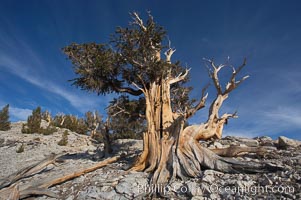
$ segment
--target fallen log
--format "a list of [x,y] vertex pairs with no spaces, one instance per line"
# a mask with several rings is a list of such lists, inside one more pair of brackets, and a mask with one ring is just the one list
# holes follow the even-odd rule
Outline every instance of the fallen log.
[[39,183],[34,187],[44,188],[48,188],[53,186],[64,182],[80,176],[87,173],[94,171],[109,164],[113,163],[117,161],[122,157],[120,156],[116,156],[114,157],[108,158],[90,167],[79,170],[69,174],[64,174],[63,176],[59,176],[55,178],[53,178],[46,180],[41,180],[43,181]]
[[[60,198],[55,193],[49,190],[48,189],[48,188],[75,178],[87,173],[94,171],[98,169],[114,162],[118,161],[123,155],[106,159],[90,167],[79,170],[68,174],[60,175],[54,178],[44,179],[35,183],[30,183],[20,186],[18,186],[16,182],[16,184],[4,189],[0,190],[0,199],[4,199],[15,200],[21,199],[32,196],[33,195],[45,195],[56,198]],[[11,195],[13,192],[15,195]]]
[[24,168],[12,174],[5,178],[0,180],[0,189],[7,187],[17,182],[17,181],[27,177],[31,176],[40,172],[45,169],[48,165],[56,163],[55,162],[55,160],[61,155],[57,155],[53,154],[52,155],[43,160]]

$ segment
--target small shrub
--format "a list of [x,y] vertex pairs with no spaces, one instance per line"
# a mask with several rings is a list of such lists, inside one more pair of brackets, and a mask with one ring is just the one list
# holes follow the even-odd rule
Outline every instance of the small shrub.
[[57,131],[57,129],[56,128],[52,126],[49,126],[45,129],[41,129],[41,133],[44,135],[50,135]]
[[66,146],[68,143],[68,132],[69,131],[65,130],[60,141],[59,140],[58,145],[62,146]]
[[29,129],[26,124],[22,124],[22,127],[21,132],[24,134],[29,134],[30,133]]
[[24,149],[25,147],[23,143],[16,151],[16,153],[20,153],[24,152]]

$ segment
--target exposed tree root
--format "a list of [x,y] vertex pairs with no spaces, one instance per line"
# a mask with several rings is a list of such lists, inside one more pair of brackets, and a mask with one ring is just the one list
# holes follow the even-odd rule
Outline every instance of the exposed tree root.
[[0,199],[3,200],[1,199],[10,200],[15,200],[19,199],[20,196],[18,187],[17,185],[12,185],[9,187],[5,188],[1,190],[0,191]]
[[133,167],[132,167],[127,171],[141,171],[145,169],[146,167],[146,163],[148,155],[149,150],[148,146],[149,148],[149,142],[147,133],[145,133],[147,132],[143,133],[144,142],[143,149],[142,153],[138,156],[138,158],[134,164]]
[[[166,139],[162,139],[160,143],[161,149],[160,161],[153,173],[151,181],[152,184],[157,184],[164,185],[178,177],[185,180],[190,177],[199,177],[202,170],[211,169],[227,173],[261,173],[279,170],[282,168],[266,163],[260,163],[241,161],[231,158],[226,158],[236,156],[243,152],[262,153],[272,149],[265,147],[250,147],[232,146],[228,148],[211,150],[203,146],[189,134],[187,134],[180,138],[178,144],[173,137]],[[147,160],[144,160],[144,162],[136,163],[133,169],[143,169]],[[146,154],[144,150],[143,154]],[[227,157],[220,157],[225,156]]]
[[245,146],[247,147],[237,146],[229,146],[231,147],[223,148],[209,149],[218,155],[224,157],[234,157],[242,153],[250,153],[263,154],[267,152],[267,151],[274,150],[268,147],[251,147]]

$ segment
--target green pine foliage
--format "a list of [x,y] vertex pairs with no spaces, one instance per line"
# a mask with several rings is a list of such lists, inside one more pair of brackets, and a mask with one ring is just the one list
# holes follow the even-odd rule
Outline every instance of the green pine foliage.
[[76,117],[72,115],[66,115],[65,118],[66,116],[63,126],[63,128],[66,128],[72,131],[76,131],[77,129],[78,121],[77,117]]
[[63,122],[64,115],[62,114],[57,114],[57,116],[56,114],[50,124],[51,125],[57,127],[63,128],[63,124],[61,125],[62,120]]
[[41,127],[41,123],[42,119],[43,119],[49,122],[50,120],[51,122],[51,116],[49,112],[48,111],[42,112],[41,107],[38,107],[32,111],[32,115],[29,116],[26,124],[23,124],[22,129],[22,133],[27,134],[39,133],[45,135],[50,135],[57,131],[56,127],[52,124],[47,127],[48,128],[43,128]]
[[[94,43],[87,43],[79,44],[73,43],[63,48],[63,51],[71,61],[73,65],[76,78],[71,80],[72,84],[81,89],[103,95],[112,93],[121,94],[127,94],[136,97],[132,98],[121,96],[119,100],[125,104],[117,102],[119,106],[112,106],[112,110],[108,112],[110,132],[115,138],[142,138],[142,133],[146,128],[145,113],[145,99],[142,92],[139,88],[150,89],[153,83],[159,84],[167,78],[172,78],[184,73],[186,69],[179,61],[171,62],[165,59],[160,59],[160,53],[174,51],[170,46],[170,42],[168,39],[166,30],[154,21],[153,17],[148,12],[148,17],[144,24],[144,28],[136,24],[140,23],[133,12],[133,22],[126,27],[117,27],[115,31],[111,36],[109,41],[100,44]],[[183,82],[174,84],[170,86],[171,107],[174,112],[183,112],[191,108],[195,107],[195,99],[190,99],[189,94],[192,88],[184,84],[190,79],[188,75]],[[132,86],[135,82],[135,87]]]
[[27,124],[23,125],[22,129],[22,133],[29,134],[36,133],[40,133],[41,131],[41,122],[42,116],[41,111],[41,107],[37,107],[36,109],[32,111],[32,115],[29,116],[27,120]]
[[70,130],[74,132],[76,132],[80,134],[86,134],[88,130],[88,128],[86,124],[84,119],[80,118],[80,119],[75,116],[71,115],[67,115],[59,114],[60,115],[56,115],[51,123],[52,126],[69,129]]
[[125,28],[117,27],[114,34],[111,35],[110,40],[106,43],[99,44],[93,43],[89,43],[79,44],[73,43],[63,49],[64,52],[72,62],[74,66],[75,72],[78,76],[72,80],[73,84],[82,89],[95,92],[99,94],[106,94],[114,92],[119,93],[128,93],[137,96],[142,94],[142,90],[137,90],[132,87],[128,87],[134,82],[141,88],[146,84],[159,80],[159,78],[173,70],[178,69],[185,71],[178,63],[172,64],[158,60],[153,55],[160,51],[163,52],[169,49],[167,47],[168,42],[166,39],[166,32],[163,27],[155,23],[152,16],[149,13],[149,17],[146,23],[146,29],[140,29],[135,21]]
[[42,127],[40,131],[43,135],[50,135],[57,131],[57,128],[49,125],[46,129],[42,129]]
[[146,131],[146,121],[144,116],[145,108],[145,103],[143,97],[135,100],[130,100],[128,96],[123,95],[117,98],[110,102],[110,106],[108,108],[108,115],[110,119],[109,127],[111,132],[110,136],[113,140],[118,139],[123,139],[127,138],[134,139],[142,139],[143,134],[142,133]]
[[4,106],[0,112],[0,129],[1,131],[5,131],[10,130],[11,126],[10,127],[9,114],[9,105],[8,103],[5,107]]

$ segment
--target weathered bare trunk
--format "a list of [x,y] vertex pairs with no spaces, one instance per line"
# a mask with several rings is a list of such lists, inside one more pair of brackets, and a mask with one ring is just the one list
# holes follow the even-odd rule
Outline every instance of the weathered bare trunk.
[[[144,136],[144,148],[142,153],[132,168],[132,170],[151,172],[153,173],[152,180],[152,184],[165,184],[170,180],[177,177],[183,178],[188,177],[198,177],[202,168],[208,168],[226,172],[256,172],[261,170],[265,166],[259,164],[250,166],[249,164],[223,158],[219,156],[210,150],[200,145],[199,141],[214,138],[221,138],[223,129],[229,118],[235,118],[237,114],[224,114],[220,117],[218,112],[223,103],[228,97],[229,93],[239,85],[246,77],[239,81],[235,81],[235,76],[241,69],[245,63],[236,71],[233,67],[233,75],[224,92],[219,83],[217,73],[224,66],[215,67],[212,61],[211,63],[214,70],[209,73],[217,90],[217,95],[210,107],[208,119],[206,123],[198,125],[193,125],[189,126],[184,129],[184,125],[187,119],[199,110],[204,107],[207,96],[205,93],[206,88],[203,89],[201,98],[198,104],[184,113],[174,113],[172,110],[170,96],[170,87],[172,84],[183,80],[189,71],[188,69],[185,74],[172,79],[163,79],[156,83],[151,84],[149,88],[140,89],[144,92],[146,103],[146,117],[148,125],[148,129]],[[234,149],[230,148],[216,151],[219,155],[226,156],[232,156],[243,151],[251,150],[247,148]],[[252,153],[262,151],[262,149],[251,149]]]
[[112,153],[111,140],[110,142],[109,131],[109,120],[107,117],[107,119],[104,130],[103,137],[104,143],[104,147],[105,157],[107,157]]
[[156,168],[159,161],[160,151],[161,151],[160,146],[160,139],[162,134],[161,130],[162,130],[161,124],[162,120],[161,116],[162,112],[162,106],[160,96],[161,98],[161,87],[159,84],[153,83],[148,91],[145,92],[146,106],[146,118],[148,126],[147,132],[144,135],[144,148],[143,152],[140,157],[137,161],[133,169],[136,170],[145,170],[151,173]]
[[90,130],[90,137],[93,138],[94,138],[96,134],[100,124],[100,119],[98,114],[96,110],[95,113],[94,111],[92,117],[91,121],[88,122],[88,126]]
[[51,177],[47,179],[43,179],[37,182],[23,184],[19,187],[19,182],[20,180],[38,173],[50,164],[54,164],[56,160],[59,156],[53,154],[52,156],[38,163],[32,165],[21,170],[16,173],[9,176],[0,183],[0,199],[13,200],[21,199],[29,197],[35,195],[45,195],[56,199],[60,199],[58,195],[52,191],[48,190],[48,188],[80,176],[87,173],[94,171],[111,163],[115,162],[125,155],[117,156],[110,158],[104,160],[94,165],[87,168],[80,169],[76,171],[54,177]]
[[148,125],[148,129],[144,136],[144,149],[141,155],[132,169],[141,171],[144,170],[148,172],[154,172],[153,182],[160,182],[164,180],[161,177],[167,178],[170,177],[170,170],[171,169],[167,170],[167,166],[171,155],[172,146],[176,144],[176,139],[179,135],[181,126],[178,125],[185,121],[178,123],[174,123],[174,118],[173,113],[171,109],[170,96],[170,87],[168,82],[163,81],[159,84],[153,83],[150,88],[145,94],[146,102],[146,117]]
[[66,116],[65,115],[61,115],[60,118],[60,120],[59,125],[62,126],[63,126],[64,122],[65,122]]

